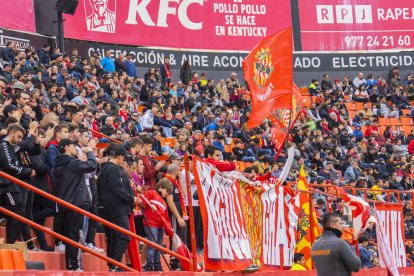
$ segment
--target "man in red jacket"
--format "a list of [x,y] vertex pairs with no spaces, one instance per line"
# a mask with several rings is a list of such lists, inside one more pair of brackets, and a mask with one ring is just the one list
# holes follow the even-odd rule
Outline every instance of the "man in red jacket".
[[155,178],[157,174],[161,168],[164,164],[164,162],[158,162],[155,166],[152,159],[150,155],[149,155],[152,150],[153,144],[153,140],[150,138],[144,137],[142,140],[143,145],[140,152],[140,156],[138,156],[142,159],[145,168],[144,173],[145,184],[147,185],[149,189],[154,190],[155,188]]
[[232,171],[236,169],[236,163],[234,162],[230,162],[222,161],[221,159],[222,155],[220,150],[214,146],[210,145],[207,145],[204,151],[205,160],[206,162],[211,164],[216,167],[219,171],[223,172],[228,171]]

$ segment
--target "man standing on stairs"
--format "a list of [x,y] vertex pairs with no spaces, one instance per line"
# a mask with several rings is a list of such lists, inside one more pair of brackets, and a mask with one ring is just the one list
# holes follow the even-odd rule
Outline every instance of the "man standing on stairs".
[[[0,170],[12,176],[22,180],[26,180],[36,176],[36,172],[29,167],[24,166],[20,156],[21,149],[19,146],[22,142],[26,132],[24,128],[17,124],[12,124],[7,131],[7,135],[0,143]],[[23,189],[16,184],[4,178],[0,178],[0,204],[9,210],[14,212],[19,215],[24,216],[26,202],[24,200],[22,190]],[[7,243],[14,243],[21,240],[21,237],[24,226],[24,224],[8,216],[6,227],[6,239]]]
[[[92,201],[91,196],[87,188],[84,175],[90,173],[94,173],[97,168],[97,162],[91,146],[81,149],[86,155],[86,160],[82,161],[78,159],[78,153],[75,145],[76,143],[69,139],[63,139],[58,143],[58,148],[61,154],[56,159],[52,174],[56,185],[56,196],[78,207],[89,211]],[[65,236],[76,242],[80,242],[80,231],[83,225],[83,216],[80,214],[69,209],[59,206],[63,217],[64,229]],[[79,250],[75,247],[66,244],[65,252],[66,266],[66,270],[82,270]]]
[[[98,197],[100,202],[104,208],[104,218],[109,221],[129,231],[130,230],[129,219],[134,202],[138,204],[138,198],[134,197],[134,193],[130,184],[129,177],[122,167],[126,154],[126,150],[120,144],[111,143],[104,152],[110,159],[102,165],[97,184],[98,188]],[[130,239],[131,238],[110,228],[106,228],[107,242],[107,256],[121,263],[123,255],[128,247]],[[122,271],[121,269],[108,263],[109,271]]]

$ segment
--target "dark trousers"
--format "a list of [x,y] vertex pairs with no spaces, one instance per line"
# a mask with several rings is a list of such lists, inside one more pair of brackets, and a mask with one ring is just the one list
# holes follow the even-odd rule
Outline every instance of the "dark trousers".
[[[61,213],[63,218],[64,232],[66,237],[78,243],[80,240],[80,231],[83,225],[83,216],[80,214],[73,211],[66,210]],[[71,245],[67,244],[65,248],[65,252],[66,268],[68,270],[75,270],[81,268],[81,262],[80,253],[79,249]]]
[[201,210],[199,206],[193,206],[194,223],[195,227],[196,243],[196,249],[204,249],[204,237],[203,230],[202,217]]
[[[130,241],[130,237],[120,233],[119,232],[108,227],[105,227],[107,239],[107,256],[119,262],[121,262],[123,255],[126,251],[128,247]],[[111,217],[106,216],[105,218],[116,225],[130,231],[130,227],[129,222],[128,215],[120,215],[115,217],[111,216]],[[108,262],[108,266],[112,267],[111,266]]]
[[[35,196],[33,204],[33,221],[43,226],[45,225],[46,218],[49,217],[54,216],[56,212],[55,209],[55,203],[45,198],[39,196]],[[39,230],[35,230],[36,235],[41,249],[47,246],[47,242],[46,241],[44,232],[43,232]]]
[[[15,191],[13,192],[9,192],[1,194],[0,201],[0,205],[4,206],[7,209],[19,215],[24,216],[24,208],[25,206],[22,197],[22,193],[19,191]],[[11,217],[6,216],[7,221],[6,228],[6,243],[14,243],[17,241],[21,241],[21,236],[24,224],[17,220]]]
[[[95,246],[95,238],[98,226],[98,223],[94,220],[88,218],[88,228],[87,230],[85,242],[86,244],[91,243]],[[91,213],[98,216],[98,199],[96,183],[91,183],[90,186],[91,191],[92,195],[92,206],[90,210]]]
[[[22,199],[24,206],[24,217],[30,220],[33,220],[32,216],[33,198],[33,192],[24,188],[22,188]],[[30,231],[30,227],[29,226],[25,224],[23,227],[22,232],[23,241],[26,241],[31,239]],[[34,247],[33,246],[33,242],[32,241],[27,244],[27,245],[29,249]]]
[[[62,212],[60,212],[60,211],[56,213],[53,222],[53,229],[56,233],[64,235],[64,222]],[[63,241],[58,240],[60,239],[55,239],[55,245],[59,245],[58,244]]]
[[[187,239],[187,227],[180,227],[175,217],[172,214],[171,219],[171,220],[174,232],[177,234],[184,244],[188,246]],[[179,260],[172,256],[171,255],[170,261],[171,259],[171,265],[174,266],[179,265]],[[180,214],[182,214],[180,202],[174,202]],[[172,240],[170,237],[170,251],[172,248]],[[186,224],[188,224],[188,221],[186,221]]]

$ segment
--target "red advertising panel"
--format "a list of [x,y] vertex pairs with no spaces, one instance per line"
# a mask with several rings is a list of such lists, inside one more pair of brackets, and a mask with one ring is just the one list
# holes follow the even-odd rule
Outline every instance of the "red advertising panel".
[[1,1],[0,16],[0,27],[15,30],[30,32],[35,33],[35,26],[34,11],[33,0],[14,0],[12,1]]
[[273,1],[265,0],[80,0],[75,16],[65,15],[65,37],[77,39],[119,44],[177,48],[229,50],[250,50],[263,38],[286,28],[291,25],[290,6],[289,1],[278,1],[277,6]]
[[302,51],[342,51],[395,49],[414,48],[414,1],[399,0],[299,0],[299,6],[302,46]]

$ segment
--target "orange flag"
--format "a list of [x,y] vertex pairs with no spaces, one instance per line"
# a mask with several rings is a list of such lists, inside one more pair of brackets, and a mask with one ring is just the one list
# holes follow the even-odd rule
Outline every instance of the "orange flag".
[[250,88],[252,100],[252,111],[248,123],[248,128],[253,128],[258,126],[271,114],[273,110],[282,108],[291,109],[292,105],[292,86],[293,82],[292,57],[292,29],[288,28],[270,36],[262,40],[250,53],[243,63],[243,69],[245,78]]

